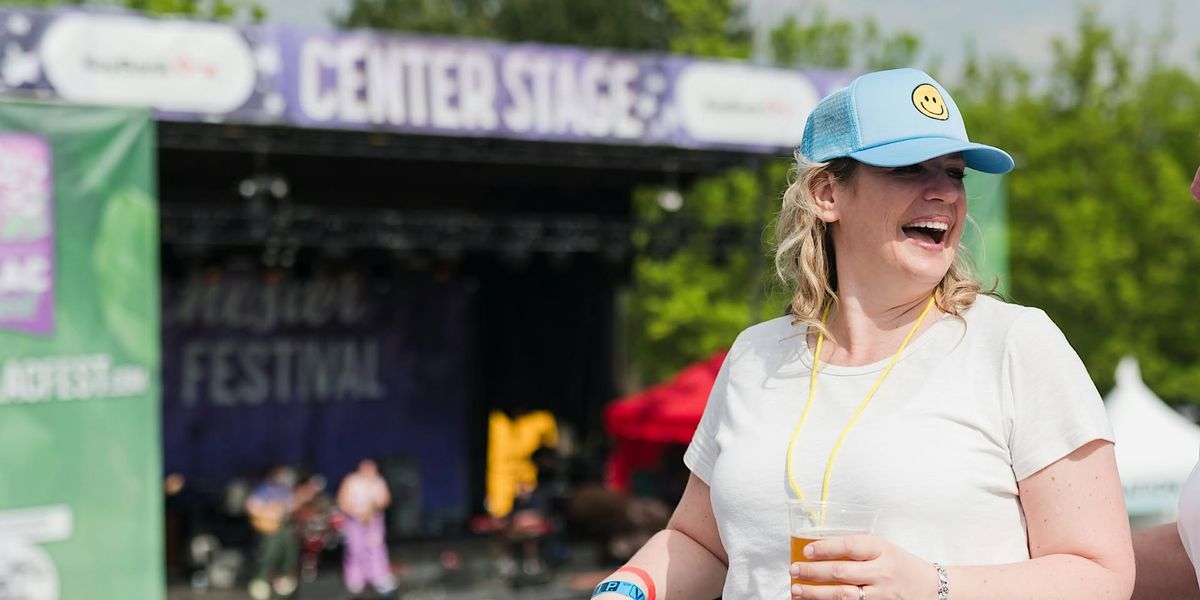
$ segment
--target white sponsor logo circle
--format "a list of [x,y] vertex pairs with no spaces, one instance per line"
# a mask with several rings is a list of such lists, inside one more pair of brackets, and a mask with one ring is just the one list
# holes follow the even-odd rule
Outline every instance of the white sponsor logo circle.
[[684,67],[677,80],[675,96],[685,130],[697,141],[702,142],[762,146],[793,147],[800,142],[808,114],[820,99],[818,91],[808,78],[797,72],[756,68],[745,65],[696,63]]
[[244,104],[253,92],[256,76],[254,56],[246,40],[234,28],[214,23],[184,22],[162,22],[122,16],[68,15],[53,22],[44,36],[40,52],[46,76],[60,96],[69,101],[94,104],[133,106],[151,106],[160,110],[175,112],[224,113],[235,110]]
[[59,600],[59,584],[57,572],[49,556],[38,546],[18,542],[6,541],[0,543],[0,600]]

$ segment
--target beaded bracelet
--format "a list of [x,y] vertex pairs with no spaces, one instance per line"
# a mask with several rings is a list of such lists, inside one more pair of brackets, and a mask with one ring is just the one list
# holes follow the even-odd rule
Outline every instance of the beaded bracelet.
[[947,571],[940,563],[933,563],[938,575],[938,592],[937,600],[948,600],[949,590],[949,584]]

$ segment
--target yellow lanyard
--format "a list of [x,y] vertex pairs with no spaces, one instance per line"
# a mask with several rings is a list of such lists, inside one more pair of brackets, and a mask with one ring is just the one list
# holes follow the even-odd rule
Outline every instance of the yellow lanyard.
[[[840,433],[830,453],[824,473],[821,497],[822,501],[828,501],[829,483],[835,459],[845,439],[869,403],[880,386],[902,354],[935,302],[935,298],[931,296],[924,309],[883,371]],[[795,478],[793,466],[794,445],[814,403],[817,377],[819,372],[821,350],[823,345],[824,335],[823,331],[819,333],[814,355],[809,394],[804,408],[788,444],[786,465],[788,480],[798,500],[805,498]],[[824,308],[821,323],[825,324],[831,306],[831,300]]]

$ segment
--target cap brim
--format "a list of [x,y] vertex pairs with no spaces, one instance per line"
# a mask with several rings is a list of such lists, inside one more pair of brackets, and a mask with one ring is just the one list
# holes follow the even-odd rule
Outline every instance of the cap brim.
[[873,147],[849,154],[849,157],[866,164],[881,167],[896,167],[916,164],[936,157],[954,153],[962,153],[967,167],[987,173],[1005,173],[1013,169],[1014,162],[1010,155],[995,147],[949,138],[934,138],[929,137],[902,140]]

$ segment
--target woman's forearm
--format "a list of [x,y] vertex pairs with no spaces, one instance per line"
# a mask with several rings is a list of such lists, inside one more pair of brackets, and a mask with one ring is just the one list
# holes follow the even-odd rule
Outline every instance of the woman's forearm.
[[[701,544],[681,531],[668,528],[654,535],[625,565],[642,570],[653,580],[657,600],[710,600],[721,595],[727,568],[725,564]],[[638,576],[628,572],[618,570],[605,581],[630,581],[644,588],[644,584]],[[627,596],[610,593],[596,595],[597,599],[621,598],[628,600]]]
[[947,566],[950,588],[949,598],[956,600],[1124,600],[1129,599],[1133,584],[1133,574],[1110,569],[1092,560],[1077,555],[1058,554],[1041,557],[1019,563],[989,566]]
[[1200,600],[1200,589],[1194,568],[1182,545],[1176,522],[1140,531],[1133,533],[1133,544],[1136,560],[1137,577],[1132,600]]

